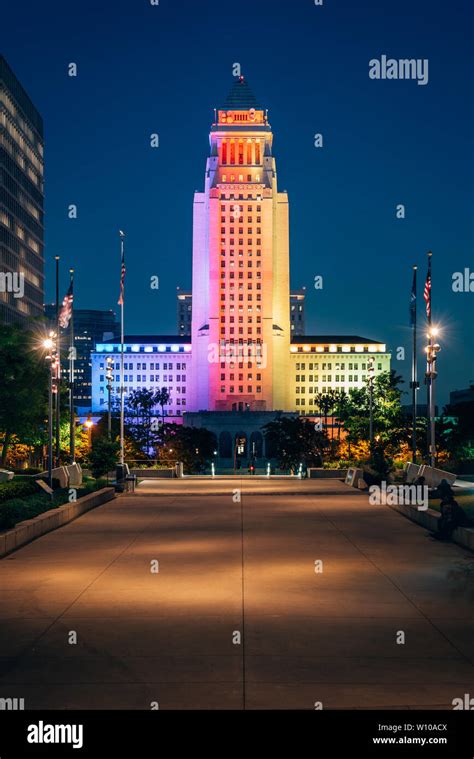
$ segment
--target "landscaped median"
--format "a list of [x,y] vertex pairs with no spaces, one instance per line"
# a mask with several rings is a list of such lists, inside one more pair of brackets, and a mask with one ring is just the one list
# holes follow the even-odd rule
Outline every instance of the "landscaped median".
[[[111,487],[104,487],[78,498],[74,501],[55,506],[30,519],[19,522],[12,528],[0,534],[0,558],[37,538],[72,521],[88,511],[99,506],[115,497],[115,489]],[[8,508],[8,502],[1,505],[3,509]]]

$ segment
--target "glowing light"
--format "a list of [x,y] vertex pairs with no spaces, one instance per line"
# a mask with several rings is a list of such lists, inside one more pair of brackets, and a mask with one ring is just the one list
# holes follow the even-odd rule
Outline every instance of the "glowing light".
[[342,348],[342,352],[350,352],[350,346],[348,345],[343,345]]
[[179,352],[179,345],[172,345],[171,348],[172,352]]
[[332,352],[337,352],[337,346],[335,345],[330,345],[329,351]]
[[140,348],[140,346],[135,344],[134,346],[133,344],[131,348],[132,352],[139,352]]
[[290,352],[295,353],[297,353],[297,347],[295,346],[291,346],[290,348]]
[[303,351],[306,352],[310,352],[310,346],[308,345],[304,345],[303,347]]
[[191,352],[192,348],[192,346],[190,345],[185,345],[184,348],[185,352]]
[[50,338],[46,338],[43,342],[43,347],[48,350],[50,350],[53,346],[53,340]]
[[159,345],[158,347],[158,351],[161,352],[165,352],[166,350],[166,346],[164,345]]
[[146,346],[144,349],[145,352],[149,353],[153,352],[153,347],[151,346]]
[[322,353],[324,351],[324,347],[322,346],[317,346],[316,349],[317,352]]
[[364,346],[359,344],[355,346],[355,351],[359,353],[363,352],[364,350]]
[[377,347],[374,345],[369,345],[368,348],[369,352],[375,352],[377,351]]

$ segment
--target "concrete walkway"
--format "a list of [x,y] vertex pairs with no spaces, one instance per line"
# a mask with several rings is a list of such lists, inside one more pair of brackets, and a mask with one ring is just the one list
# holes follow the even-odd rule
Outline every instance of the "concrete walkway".
[[[474,556],[459,547],[430,540],[424,530],[385,506],[369,506],[367,496],[336,481],[246,479],[153,481],[142,484],[136,494],[122,496],[0,561],[0,698],[24,697],[26,709],[123,708],[149,709],[153,701],[162,709],[213,708],[313,708],[316,701],[326,708],[452,708],[452,699],[474,692]],[[159,573],[150,572],[153,560],[159,561]]]

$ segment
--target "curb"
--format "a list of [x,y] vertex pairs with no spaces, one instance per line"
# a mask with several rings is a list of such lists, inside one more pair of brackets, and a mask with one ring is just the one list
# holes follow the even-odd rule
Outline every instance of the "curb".
[[[400,504],[394,505],[390,504],[389,508],[398,512],[407,518],[433,532],[437,532],[437,523],[440,517],[439,513],[429,508],[425,511],[420,511],[416,508],[407,504]],[[452,541],[460,546],[469,550],[474,551],[474,528],[459,527],[453,532]]]
[[0,558],[14,551],[32,541],[74,520],[90,510],[99,506],[115,497],[115,491],[113,487],[107,487],[82,497],[75,501],[47,511],[31,519],[20,522],[13,528],[0,535]]

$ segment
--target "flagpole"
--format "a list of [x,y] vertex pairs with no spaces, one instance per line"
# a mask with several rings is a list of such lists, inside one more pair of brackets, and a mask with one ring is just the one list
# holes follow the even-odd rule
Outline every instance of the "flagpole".
[[433,403],[433,383],[432,372],[433,338],[431,324],[432,326],[432,254],[430,250],[427,255],[428,257],[428,270],[429,286],[427,306],[429,302],[429,309],[427,309],[428,333],[427,364],[426,374],[427,382],[427,420],[428,424],[427,431],[428,455],[429,465],[434,467],[434,459],[433,450],[435,443],[434,416]]
[[61,365],[60,338],[60,334],[59,315],[60,311],[59,298],[59,256],[55,256],[56,268],[55,266],[56,282],[56,337],[57,359],[58,361],[56,373],[56,388],[55,409],[56,417],[55,440],[55,452],[56,466],[59,467],[60,463],[60,387]]
[[[69,404],[70,426],[70,457],[71,463],[75,463],[75,421],[74,398],[75,370],[74,365],[75,357],[74,334],[74,301],[71,302],[71,314],[69,326],[70,334],[69,357]],[[70,269],[70,285],[73,292],[74,273],[74,269]]]
[[121,295],[120,299],[121,315],[121,345],[120,378],[120,463],[122,467],[122,478],[124,475],[124,392],[124,296],[123,274],[124,258],[124,233],[120,230],[120,240],[121,262],[122,269],[121,272]]
[[416,426],[417,418],[417,400],[416,395],[418,386],[417,377],[417,293],[417,266],[413,265],[412,308],[412,331],[413,335],[412,358],[412,380],[411,384],[412,390],[412,441],[413,463],[416,463],[417,451]]

